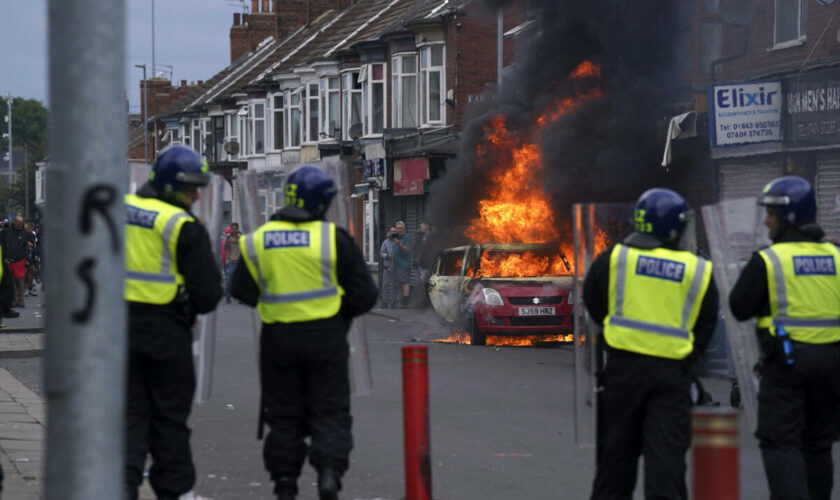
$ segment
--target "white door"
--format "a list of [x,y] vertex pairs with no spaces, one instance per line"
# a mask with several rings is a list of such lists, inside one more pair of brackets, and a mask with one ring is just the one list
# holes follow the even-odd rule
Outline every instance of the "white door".
[[440,318],[453,323],[458,322],[463,297],[461,290],[464,279],[464,258],[469,247],[459,247],[443,251],[438,257],[428,283],[430,300],[435,311]]

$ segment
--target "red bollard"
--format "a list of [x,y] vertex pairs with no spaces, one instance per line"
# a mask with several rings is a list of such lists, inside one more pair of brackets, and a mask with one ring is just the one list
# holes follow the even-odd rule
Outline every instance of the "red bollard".
[[403,346],[402,351],[405,464],[406,500],[431,500],[431,466],[429,432],[428,377],[428,356],[426,346]]
[[693,500],[737,500],[739,496],[738,471],[739,462],[738,453],[738,412],[730,408],[696,408],[693,412]]

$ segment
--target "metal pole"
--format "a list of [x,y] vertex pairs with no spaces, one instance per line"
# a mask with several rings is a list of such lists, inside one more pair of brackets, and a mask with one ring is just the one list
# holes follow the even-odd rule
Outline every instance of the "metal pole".
[[500,88],[502,84],[503,55],[503,34],[504,30],[503,25],[503,11],[501,7],[499,7],[497,15],[497,86]]
[[145,164],[149,165],[148,144],[148,125],[147,121],[148,113],[148,102],[147,81],[146,64],[138,64],[134,67],[142,68],[143,72],[143,116],[144,138],[144,152]]
[[103,2],[99,0],[49,0],[50,150],[47,183],[52,186],[45,216],[47,239],[45,251],[50,261],[46,327],[45,386],[48,413],[45,491],[45,500],[111,500],[123,498],[126,346],[126,307],[123,298],[124,277],[123,258],[124,193],[128,182],[125,151],[127,140],[124,106],[126,0]]
[[7,102],[8,112],[7,116],[8,128],[8,157],[9,155],[8,163],[9,167],[8,176],[9,176],[8,191],[7,210],[10,221],[12,217],[12,198],[13,176],[13,158],[12,135],[12,97],[10,92],[7,92]]
[[152,77],[155,78],[156,65],[155,54],[155,15],[154,10],[155,4],[155,0],[151,0],[151,38],[152,60],[152,64],[151,69]]

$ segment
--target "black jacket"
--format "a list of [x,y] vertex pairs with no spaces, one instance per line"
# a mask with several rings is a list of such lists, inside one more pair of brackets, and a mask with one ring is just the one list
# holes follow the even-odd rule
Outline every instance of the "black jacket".
[[[610,247],[598,255],[588,271],[584,283],[584,301],[589,314],[597,324],[602,325],[609,311],[609,289],[610,255],[614,247]],[[713,276],[703,300],[694,329],[694,349],[689,359],[696,360],[703,355],[714,332],[718,320],[719,298],[714,278]],[[634,355],[636,354],[607,347],[613,353],[623,355]],[[626,239],[623,244],[640,248],[652,248],[648,246],[631,244]]]
[[[183,223],[177,244],[176,255],[178,268],[185,278],[184,291],[174,302],[166,305],[156,305],[133,302],[129,302],[131,315],[138,314],[156,314],[192,323],[196,314],[207,313],[215,309],[223,294],[221,276],[211,249],[209,236],[205,228],[197,221]],[[142,197],[153,197],[149,191],[142,188],[136,193]]]
[[3,260],[10,261],[17,261],[26,258],[28,250],[27,242],[34,242],[34,235],[25,231],[23,228],[17,229],[13,227],[9,227],[0,234],[0,245],[3,251]]
[[[371,276],[360,250],[350,235],[342,228],[336,226],[337,268],[337,279],[345,292],[340,311],[335,317],[313,321],[289,324],[280,323],[267,325],[265,327],[284,329],[301,329],[348,328],[352,318],[365,313],[374,306],[378,297],[378,290]],[[244,259],[240,259],[232,277],[231,289],[233,297],[252,307],[258,305],[259,289],[247,268]],[[289,211],[282,209],[271,217],[271,220],[281,220],[293,222],[303,222],[314,219],[299,217]]]

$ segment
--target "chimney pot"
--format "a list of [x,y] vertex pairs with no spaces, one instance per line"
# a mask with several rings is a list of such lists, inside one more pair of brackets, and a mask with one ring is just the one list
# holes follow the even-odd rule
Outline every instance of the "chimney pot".
[[259,12],[259,0],[252,0],[251,4],[251,14]]
[[197,85],[201,86],[204,83],[203,80],[198,80]]
[[187,85],[187,80],[181,80],[181,85],[182,87]]
[[240,13],[234,13],[233,16],[233,25],[235,26],[239,26],[240,24]]

